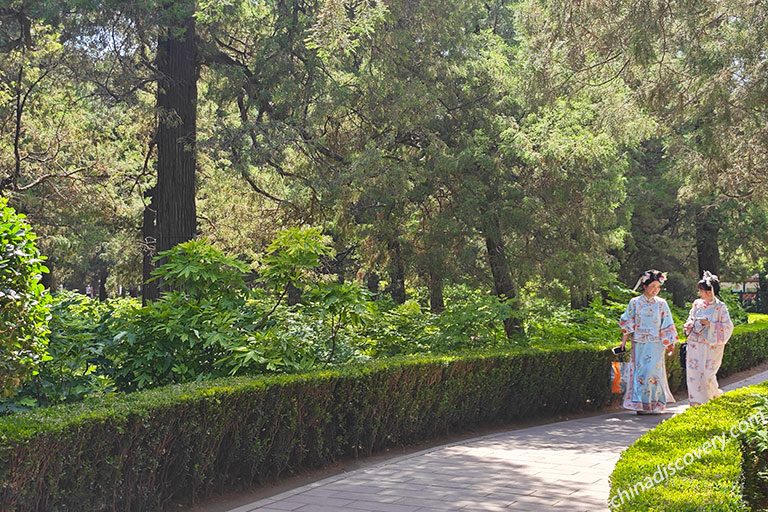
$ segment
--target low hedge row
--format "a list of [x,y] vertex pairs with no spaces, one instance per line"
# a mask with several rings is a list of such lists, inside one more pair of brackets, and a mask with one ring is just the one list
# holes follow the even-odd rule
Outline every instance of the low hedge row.
[[[749,506],[751,510],[768,510],[768,424],[753,430],[741,440],[742,456],[742,484],[744,500]],[[762,413],[766,413],[765,404],[762,404]]]
[[84,510],[140,511],[163,509],[177,503],[191,503],[215,492],[249,487],[289,472],[322,465],[341,457],[372,453],[387,446],[411,443],[470,425],[569,412],[604,405],[610,398],[608,387],[610,356],[605,350],[585,347],[544,350],[522,349],[512,352],[454,357],[426,357],[391,360],[353,368],[291,376],[228,379],[156,389],[0,418],[0,510]]
[[[730,438],[730,428],[749,417],[757,400],[756,394],[768,395],[768,385],[760,385],[728,393],[719,399],[689,410],[665,422],[641,438],[622,455],[611,477],[611,489],[612,509],[624,511],[696,511],[700,510],[717,511],[749,510],[741,494],[741,451],[738,442]],[[763,322],[737,327],[724,352],[723,362],[718,376],[723,377],[752,367],[768,359],[768,324]],[[730,441],[725,448],[706,455],[680,472],[666,466],[702,447],[705,442],[724,432]],[[678,362],[669,360],[667,364],[671,386],[680,388],[685,385],[684,374]],[[654,474],[665,476],[664,482],[644,492],[637,482],[647,483],[646,477],[653,479]]]
[[610,508],[617,511],[663,511],[668,512],[691,511],[744,511],[750,509],[742,496],[740,435],[750,425],[754,424],[753,414],[758,395],[768,396],[768,383],[732,391],[700,407],[693,408],[664,422],[642,437],[623,453],[611,476]]
[[[214,493],[250,487],[289,473],[323,465],[342,457],[373,453],[389,446],[408,444],[469,426],[603,407],[610,399],[608,377],[612,355],[599,347],[579,346],[547,349],[522,349],[493,353],[392,359],[355,367],[299,375],[225,379],[160,388],[132,394],[117,395],[0,418],[0,510],[70,511],[77,510],[146,511],[195,502]],[[724,370],[737,371],[768,359],[768,331],[752,326],[740,328],[729,345]]]

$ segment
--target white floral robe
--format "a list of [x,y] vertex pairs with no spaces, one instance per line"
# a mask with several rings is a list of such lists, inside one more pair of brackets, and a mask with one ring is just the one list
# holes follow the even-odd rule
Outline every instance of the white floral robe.
[[629,372],[623,403],[624,408],[632,410],[656,413],[663,411],[667,403],[675,401],[668,384],[665,362],[665,351],[679,340],[670,309],[666,301],[659,297],[646,298],[645,294],[631,299],[619,322],[623,333],[630,333],[632,338],[630,357]]
[[[725,345],[730,338],[734,328],[726,305],[718,299],[711,303],[698,298],[693,304],[684,327],[687,336],[686,378],[690,405],[700,405],[722,394],[717,382],[716,375],[721,365]],[[710,322],[710,326],[704,326],[698,319],[706,318]]]

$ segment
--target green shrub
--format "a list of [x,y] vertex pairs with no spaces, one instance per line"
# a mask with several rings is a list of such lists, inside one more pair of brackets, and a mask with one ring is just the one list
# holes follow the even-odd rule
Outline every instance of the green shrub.
[[[355,283],[322,283],[314,273],[322,258],[334,254],[319,228],[297,229],[281,231],[266,250],[259,267],[258,289],[250,290],[246,284],[247,267],[202,240],[185,242],[160,255],[166,262],[153,272],[167,291],[161,298],[138,311],[135,320],[119,337],[120,343],[115,375],[120,390],[129,391],[193,380],[203,380],[244,373],[305,371],[321,363],[344,363],[351,355],[345,342],[338,340],[340,330],[359,323],[367,310],[366,293]],[[291,286],[304,293],[304,304],[288,309],[284,300]],[[297,335],[297,313],[308,324],[305,329],[317,333],[318,337],[303,338]],[[308,339],[317,342],[310,345]]]
[[768,359],[768,321],[737,326],[731,339],[725,347],[723,361],[717,376],[723,377],[741,371],[746,370]]
[[[739,438],[742,421],[754,423],[757,419],[753,417],[756,394],[768,396],[768,385],[764,384],[730,392],[699,407],[691,408],[661,424],[642,437],[623,453],[611,476],[611,504],[614,511],[742,511],[749,510],[742,497],[741,484],[741,454]],[[654,473],[659,475],[658,483],[644,491],[637,482],[652,482]],[[710,442],[709,449],[705,449],[705,442]]]
[[227,355],[227,346],[248,333],[246,327],[254,321],[243,315],[242,310],[250,293],[244,278],[247,270],[243,264],[219,251],[204,240],[190,240],[160,254],[165,262],[154,271],[155,279],[160,279],[162,287],[169,290],[158,300],[137,311],[134,319],[116,339],[119,343],[115,377],[120,390],[127,391],[191,380],[211,378],[226,375],[216,362]]
[[749,314],[743,307],[739,299],[737,294],[726,292],[721,293],[721,299],[724,301],[728,308],[730,317],[735,325],[748,324]]
[[[730,393],[701,407],[693,408],[667,421],[644,436],[623,454],[611,477],[611,498],[616,497],[657,471],[657,466],[663,467],[701,445],[713,436],[722,433],[751,413],[756,402],[755,391],[768,395],[768,387],[760,386],[750,391],[740,390]],[[638,511],[646,510],[683,511],[711,510],[716,511],[747,510],[740,495],[741,453],[738,442],[732,442],[724,450],[701,459],[701,463],[689,466],[681,474],[677,474],[667,482],[628,500],[615,510]],[[732,339],[727,343],[718,377],[724,377],[733,373],[751,368],[768,359],[768,322],[736,326]],[[684,374],[675,354],[667,360],[670,385],[674,389],[685,388]]]
[[498,297],[488,292],[464,285],[452,285],[445,288],[446,308],[440,315],[423,310],[418,300],[411,299],[402,304],[396,304],[390,300],[381,298],[369,306],[371,314],[363,329],[350,334],[350,343],[371,357],[387,357],[406,354],[442,354],[472,350],[519,346],[527,344],[523,337],[513,340],[507,339],[502,322],[512,314],[509,304],[500,302]]
[[36,238],[25,218],[7,205],[7,199],[0,197],[0,396],[8,396],[23,381],[28,379],[34,374],[36,366],[44,354],[47,330],[48,310],[46,303],[47,295],[39,280],[42,273],[47,272],[47,268],[42,265],[43,258],[39,253],[35,245]]
[[[246,337],[234,339],[227,345],[227,355],[219,361],[220,367],[230,375],[238,375],[268,373],[294,373],[310,371],[322,366],[332,359],[335,364],[342,364],[358,358],[358,352],[349,345],[347,331],[337,321],[329,322],[322,312],[313,312],[311,305],[305,307],[300,305],[293,307],[278,306],[270,315],[269,321]],[[247,306],[253,306],[252,318],[256,318],[264,313],[264,304],[258,304],[258,301],[251,301]],[[331,349],[334,330],[337,335],[335,352],[331,354]]]
[[115,337],[131,319],[140,306],[140,302],[131,298],[121,298],[99,301],[75,292],[63,291],[53,295],[50,302],[49,341],[47,348],[47,356],[39,365],[39,373],[20,390],[14,400],[16,406],[42,406],[80,399],[88,393],[113,391],[114,360],[117,356]]
[[[209,494],[250,487],[280,476],[329,463],[341,457],[373,453],[390,446],[405,444],[443,434],[457,428],[600,407],[610,400],[608,381],[611,355],[599,347],[584,345],[546,349],[528,348],[453,356],[403,357],[296,375],[227,378],[208,382],[187,383],[133,393],[88,397],[85,401],[0,417],[0,510],[81,510],[84,502],[93,510],[145,510],[166,508],[177,502],[190,503]],[[639,498],[653,510],[695,510],[684,505],[697,492],[716,505],[734,502],[733,478],[738,479],[738,463],[734,474],[730,451],[722,459],[712,458],[715,469],[702,479],[695,468],[674,483],[675,496]],[[660,437],[663,446],[623,457],[614,479],[614,492],[654,468],[652,463],[690,444],[682,431]],[[728,357],[740,356],[740,364],[756,364],[766,359],[768,332],[752,325],[737,328]],[[727,397],[690,412],[695,414],[716,413],[694,420],[704,434],[726,425],[749,404]],[[760,345],[756,351],[746,350],[750,343]],[[683,508],[656,506],[668,502]],[[644,450],[644,441],[632,449]]]
[[340,457],[374,453],[390,446],[410,443],[472,425],[601,407],[609,399],[607,381],[610,360],[606,352],[587,347],[575,349],[534,350],[530,349],[455,357],[424,357],[384,361],[330,371],[256,378],[238,377],[207,382],[181,384],[129,394],[117,394],[0,418],[0,510],[82,510],[85,503],[89,510],[153,510],[195,501],[210,494],[253,486],[279,476],[328,463]]
[[[741,439],[742,457],[742,472],[744,500],[754,510],[765,510],[768,506],[768,425],[764,424],[758,425],[744,434]],[[757,405],[755,409],[763,418],[768,419],[768,396],[758,396]]]

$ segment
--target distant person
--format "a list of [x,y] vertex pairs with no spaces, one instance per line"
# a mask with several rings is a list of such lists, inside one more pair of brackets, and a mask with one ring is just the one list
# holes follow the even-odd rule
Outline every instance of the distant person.
[[700,298],[694,301],[684,328],[687,335],[686,378],[690,406],[700,405],[721,395],[716,376],[722,362],[724,348],[734,329],[727,306],[718,298],[720,287],[718,276],[705,271],[697,287]]
[[666,275],[658,270],[648,270],[641,275],[634,289],[642,286],[642,295],[632,298],[619,321],[622,331],[621,347],[625,348],[630,335],[632,339],[630,354],[629,374],[626,380],[626,390],[623,401],[623,408],[637,411],[637,414],[655,414],[663,411],[667,403],[676,401],[669,388],[664,355],[666,350],[671,355],[678,337],[670,309],[666,301],[658,296],[661,286],[666,279]]
[[85,289],[85,295],[90,298],[94,297],[93,296],[93,290],[91,285],[89,284],[88,284]]

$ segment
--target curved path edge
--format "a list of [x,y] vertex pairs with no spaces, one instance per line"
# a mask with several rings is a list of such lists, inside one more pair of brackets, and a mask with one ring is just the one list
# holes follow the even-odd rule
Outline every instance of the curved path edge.
[[[579,511],[608,510],[609,477],[622,451],[650,429],[687,408],[687,401],[677,401],[661,415],[637,416],[634,412],[623,410],[476,437],[396,457],[359,469],[336,475],[229,510],[229,512],[272,512],[287,511],[310,512],[366,512],[495,511],[529,511],[549,509]],[[722,387],[726,391],[768,380],[768,371],[763,371]]]

